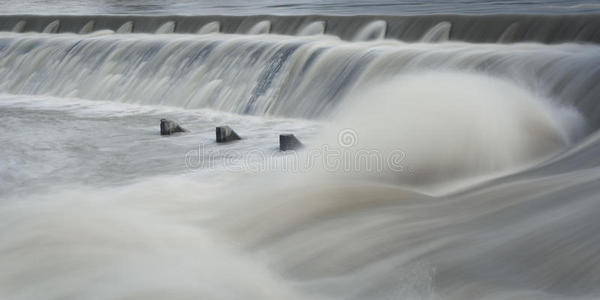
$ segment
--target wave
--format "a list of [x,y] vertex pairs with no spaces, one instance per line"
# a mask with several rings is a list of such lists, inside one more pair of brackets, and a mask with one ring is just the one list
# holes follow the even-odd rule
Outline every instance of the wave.
[[330,150],[340,153],[340,166],[334,170],[324,165],[326,173],[400,185],[429,194],[447,193],[483,181],[525,169],[565,150],[579,140],[582,135],[584,120],[576,111],[557,106],[508,81],[478,74],[436,71],[406,74],[356,92],[336,114],[335,120],[324,131],[323,138],[317,144],[329,144]]

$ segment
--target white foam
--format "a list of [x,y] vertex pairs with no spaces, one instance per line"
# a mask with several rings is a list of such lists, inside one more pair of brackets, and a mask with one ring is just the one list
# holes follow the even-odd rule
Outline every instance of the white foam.
[[351,148],[335,147],[355,154],[362,150],[376,150],[388,161],[390,154],[399,151],[403,155],[396,170],[388,166],[381,172],[358,172],[350,175],[373,177],[412,187],[430,193],[452,190],[466,184],[520,170],[564,149],[581,133],[583,118],[572,110],[557,108],[509,81],[478,74],[451,72],[425,72],[404,75],[355,92],[350,98],[350,105],[340,112],[340,120],[332,125],[325,141],[335,146],[339,134],[345,129],[352,130],[354,140]]

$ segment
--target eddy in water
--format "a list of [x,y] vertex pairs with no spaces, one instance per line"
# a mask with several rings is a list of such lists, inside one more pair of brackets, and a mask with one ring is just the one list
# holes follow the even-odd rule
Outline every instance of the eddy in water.
[[[290,16],[50,16],[0,15],[0,115],[2,119],[0,158],[0,299],[536,299],[600,299],[600,202],[600,98],[599,15],[533,16],[332,16],[322,15]],[[216,126],[230,126],[240,139],[216,143]],[[301,147],[281,152],[278,137],[294,133]],[[172,120],[186,130],[170,135],[160,135],[161,119]]]

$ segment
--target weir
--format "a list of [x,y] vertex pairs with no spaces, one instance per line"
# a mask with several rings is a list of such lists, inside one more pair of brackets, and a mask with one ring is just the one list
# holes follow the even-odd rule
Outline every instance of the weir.
[[162,34],[173,33],[175,29],[175,22],[171,21],[165,23],[158,28],[155,33],[160,34]]
[[215,21],[213,22],[211,22],[204,25],[199,29],[197,33],[200,34],[205,34],[216,33],[220,32],[220,28],[221,26],[219,22]]
[[59,29],[60,23],[60,21],[59,20],[55,20],[51,22],[43,29],[42,33],[57,33]]
[[95,22],[93,21],[89,21],[89,22],[85,24],[79,32],[79,34],[86,34],[90,33],[94,31]]
[[26,22],[22,20],[20,21],[19,21],[13,26],[12,31],[15,32],[22,32],[25,26]]
[[271,22],[266,20],[265,21],[261,21],[257,23],[248,30],[247,34],[255,35],[258,34],[266,34],[270,33],[271,29]]
[[133,32],[133,23],[132,21],[128,21],[124,23],[116,30],[116,33],[129,33]]
[[451,23],[447,22],[441,22],[432,28],[425,34],[421,40],[423,42],[439,42],[448,41],[450,37],[451,27],[452,27]]
[[[0,63],[3,67],[0,77],[0,91],[9,94],[47,95],[95,100],[105,100],[150,105],[165,105],[193,109],[206,108],[242,114],[267,115],[313,119],[326,118],[352,94],[404,74],[422,70],[440,69],[461,72],[475,72],[513,82],[544,97],[577,109],[586,116],[592,128],[600,127],[600,105],[598,101],[600,70],[598,46],[572,43],[557,45],[527,44],[503,45],[499,44],[370,42],[350,43],[327,37],[284,37],[267,34],[258,36],[242,35],[205,35],[195,34],[175,36],[163,35],[125,36],[117,34],[91,35],[36,35],[7,33],[0,35]],[[440,37],[448,30],[440,26],[432,35]],[[119,26],[126,29],[137,28],[135,24],[125,22]]]
[[299,36],[312,35],[324,34],[325,33],[326,23],[323,21],[316,21],[307,25],[301,29],[298,33]]
[[[0,31],[69,33],[78,33],[88,24],[94,23],[94,30],[111,30],[120,33],[154,33],[160,30],[161,33],[201,33],[218,31],[231,34],[263,33],[290,35],[323,33],[337,36],[344,40],[353,40],[370,25],[380,30],[374,32],[381,33],[384,26],[383,37],[411,42],[421,40],[437,26],[442,26],[433,31],[452,28],[447,32],[449,40],[483,43],[494,43],[498,42],[509,43],[527,41],[546,43],[558,43],[574,41],[596,43],[600,43],[600,14],[595,14],[581,15],[482,15],[478,16],[458,15],[394,16],[337,16],[315,15],[291,16],[260,15],[252,16],[115,16],[111,15],[79,16],[54,16],[8,15],[0,16]],[[447,33],[443,30],[437,33]]]
[[363,41],[376,40],[385,38],[387,27],[387,23],[384,21],[378,20],[372,22],[368,24],[358,32],[353,40],[358,41]]
[[[0,16],[0,115],[3,121],[0,177],[0,299],[145,299],[149,294],[157,298],[192,299],[295,299],[598,299],[600,294],[600,61],[600,6],[585,7],[597,15],[365,16],[24,16]],[[71,0],[91,13],[98,11],[128,12],[124,6],[148,10],[157,7],[187,13],[184,1],[149,5],[142,0],[109,1],[87,8],[95,0]],[[369,10],[350,1],[303,1],[332,13]],[[514,9],[553,2],[544,0],[526,1],[528,6],[486,1],[479,4],[467,0],[475,9],[484,3]],[[252,8],[230,0],[209,4],[230,13]],[[272,5],[278,1],[266,0],[271,10],[302,12],[306,7]],[[442,10],[453,1],[432,1],[434,9]],[[32,8],[51,1],[22,0]],[[392,1],[373,1],[385,12]],[[569,1],[554,0],[566,10]]]

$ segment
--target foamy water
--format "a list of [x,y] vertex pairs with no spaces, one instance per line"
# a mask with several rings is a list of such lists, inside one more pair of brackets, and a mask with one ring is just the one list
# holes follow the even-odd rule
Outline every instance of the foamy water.
[[[381,39],[382,23],[369,23],[353,42],[321,34],[323,23],[315,23],[296,36],[267,34],[270,23],[252,25],[255,35],[217,34],[219,24],[213,23],[198,34],[172,34],[174,24],[161,24],[159,34],[130,34],[104,30],[90,34],[0,33],[0,114],[3,126],[0,168],[0,299],[588,299],[600,297],[600,249],[597,196],[600,177],[598,89],[600,50],[596,44],[479,44],[446,41],[451,29],[443,22],[417,43]],[[307,146],[297,152],[279,152],[278,134],[293,133]],[[214,143],[215,127],[231,125],[244,139],[226,144]],[[189,132],[167,137],[158,134],[162,117],[177,121]]]

